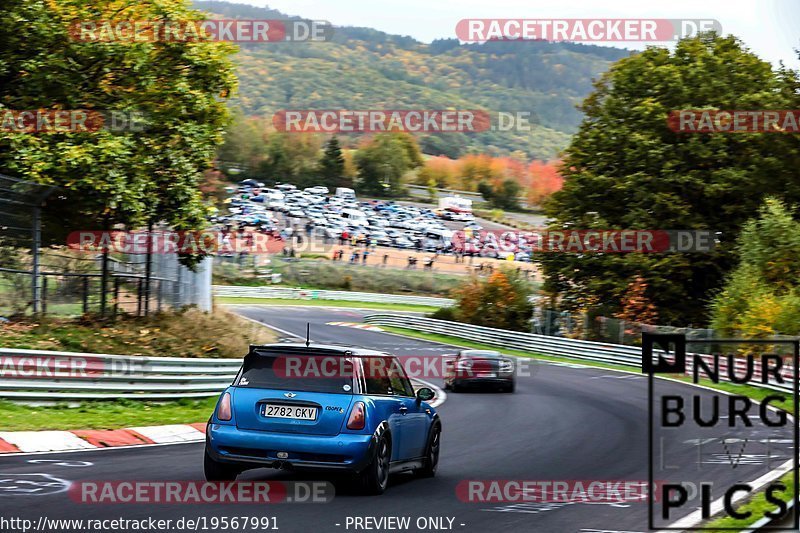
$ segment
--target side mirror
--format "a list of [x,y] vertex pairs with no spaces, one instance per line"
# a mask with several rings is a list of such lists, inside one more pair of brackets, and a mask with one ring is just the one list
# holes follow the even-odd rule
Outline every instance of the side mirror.
[[416,398],[418,402],[427,401],[431,400],[436,396],[433,390],[427,387],[423,387],[418,389],[416,393]]

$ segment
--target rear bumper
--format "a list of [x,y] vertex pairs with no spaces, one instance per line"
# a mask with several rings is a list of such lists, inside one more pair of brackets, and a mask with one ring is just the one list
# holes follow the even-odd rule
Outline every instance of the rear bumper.
[[481,377],[459,378],[454,379],[454,383],[461,386],[480,385],[511,385],[514,381],[513,377],[501,377]]
[[[333,436],[323,436],[280,433],[240,429],[229,425],[213,424],[209,426],[206,448],[212,459],[224,463],[235,464],[252,468],[264,467],[287,468],[301,470],[323,470],[353,472],[359,472],[369,464],[374,446],[374,439],[372,435],[355,434],[341,434]],[[288,455],[284,458],[278,456],[279,451]]]

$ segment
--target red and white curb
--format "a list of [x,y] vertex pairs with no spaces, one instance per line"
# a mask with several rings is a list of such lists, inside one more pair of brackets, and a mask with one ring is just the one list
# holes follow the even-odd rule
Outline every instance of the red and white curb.
[[127,428],[112,430],[37,431],[0,432],[0,454],[27,453],[37,453],[57,451],[75,451],[143,445],[172,444],[204,441],[206,423],[188,424]]
[[383,332],[384,330],[380,327],[368,324],[351,322],[343,322],[335,321],[326,323],[326,325],[339,326],[349,327],[357,329],[372,331]]

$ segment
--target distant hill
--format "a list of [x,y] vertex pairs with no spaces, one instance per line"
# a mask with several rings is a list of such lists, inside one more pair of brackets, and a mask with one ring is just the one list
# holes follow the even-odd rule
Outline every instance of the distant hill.
[[[591,91],[591,82],[609,67],[610,63],[628,55],[629,51],[608,47],[568,43],[530,42],[520,43],[508,42],[462,45],[455,39],[436,40],[429,45],[406,36],[392,35],[369,28],[338,27],[331,42],[317,43],[243,44],[237,56],[240,90],[239,103],[246,114],[268,116],[281,109],[369,109],[373,108],[406,109],[480,108],[492,111],[531,111],[537,125],[529,132],[487,132],[472,134],[447,134],[420,136],[420,143],[425,154],[455,156],[476,151],[500,156],[519,150],[531,158],[550,159],[565,147],[581,120],[581,114],[575,107]],[[298,19],[271,9],[217,1],[194,1],[195,8],[229,18]]]

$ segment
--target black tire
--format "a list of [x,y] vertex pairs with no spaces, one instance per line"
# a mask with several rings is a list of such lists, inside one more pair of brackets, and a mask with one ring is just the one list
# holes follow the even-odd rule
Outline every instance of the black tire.
[[510,393],[514,393],[515,389],[515,382],[512,381],[506,388],[506,392]]
[[373,457],[371,462],[359,476],[360,485],[363,492],[370,495],[379,495],[384,493],[388,485],[389,471],[391,456],[391,444],[389,439],[385,435],[380,437],[376,444]]
[[444,382],[444,386],[443,387],[445,391],[451,390],[451,386],[446,382]]
[[211,458],[206,450],[204,457],[204,473],[206,481],[234,481],[241,472],[241,470],[234,466],[221,463]]
[[462,390],[462,386],[456,381],[454,380],[450,388],[451,391],[455,393],[456,392],[460,392],[458,391]]
[[441,425],[437,422],[435,422],[431,429],[426,448],[426,453],[423,464],[423,467],[417,471],[418,477],[430,478],[435,476],[438,466],[441,442]]

